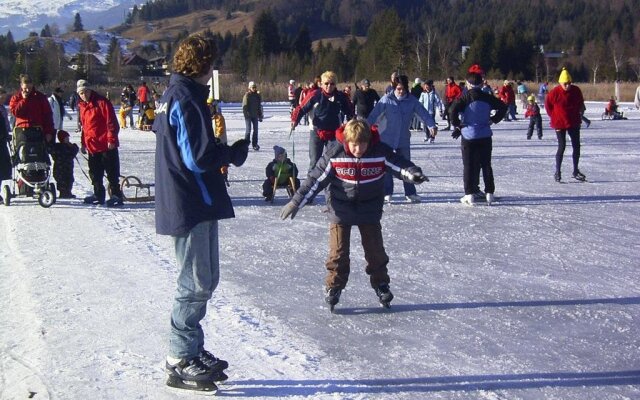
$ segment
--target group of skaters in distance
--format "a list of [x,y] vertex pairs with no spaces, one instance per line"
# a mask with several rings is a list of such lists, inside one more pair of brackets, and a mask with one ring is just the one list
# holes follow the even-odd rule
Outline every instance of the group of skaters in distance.
[[[146,119],[150,115],[154,115],[154,98],[160,97],[143,82],[135,93],[131,85],[126,86],[123,90],[121,98],[120,121],[118,121],[111,100],[95,91],[87,80],[81,79],[77,81],[75,89],[69,100],[70,109],[78,111],[77,130],[80,134],[80,146],[70,142],[70,134],[62,128],[64,118],[73,119],[65,110],[64,90],[58,86],[48,97],[37,89],[29,75],[20,75],[18,90],[9,99],[9,111],[3,106],[8,95],[5,89],[0,87],[0,134],[3,139],[3,144],[0,148],[0,180],[12,179],[12,167],[14,162],[4,142],[12,140],[13,133],[34,132],[40,135],[47,148],[47,152],[53,160],[53,173],[60,199],[72,199],[76,197],[72,191],[74,180],[74,162],[77,158],[77,153],[81,151],[88,163],[88,175],[93,187],[93,194],[84,198],[83,203],[104,205],[110,207],[123,205],[123,197],[120,187],[120,165],[118,149],[119,145],[118,135],[121,127],[127,127],[126,117],[129,117],[129,125],[133,128],[133,106],[137,104],[140,110],[139,127],[149,126],[154,121]],[[16,178],[17,194],[29,196],[33,195],[34,190],[24,179]],[[107,190],[103,182],[105,174],[107,178],[110,198],[106,200]],[[45,154],[47,163],[50,164],[49,156]]]
[[[438,96],[431,81],[417,82],[423,91],[413,93],[407,75],[393,74],[388,89],[380,97],[365,79],[352,97],[336,87],[337,75],[325,70],[303,96],[292,90],[291,127],[292,132],[307,117],[309,121],[309,170],[303,182],[297,180],[297,168],[281,146],[274,146],[274,160],[267,165],[262,189],[265,200],[272,200],[277,187],[288,187],[290,199],[280,212],[280,219],[292,219],[320,193],[324,191],[329,222],[329,250],[325,265],[324,300],[333,312],[350,276],[350,234],[354,225],[360,232],[370,285],[379,303],[388,308],[393,299],[388,271],[389,258],[383,243],[381,224],[384,203],[392,200],[394,178],[402,180],[406,201],[420,203],[415,186],[429,180],[411,160],[410,129],[423,123],[427,141],[432,142],[437,136],[436,114],[446,117],[452,138],[461,140],[464,195],[459,201],[472,206],[478,199],[493,204],[495,187],[491,163],[492,143],[491,125],[505,120],[511,106],[486,88],[483,69],[475,64],[467,72],[463,89],[450,78],[443,99]],[[201,323],[220,278],[218,221],[235,217],[234,210],[227,190],[226,169],[229,165],[242,166],[247,159],[250,144],[258,152],[257,124],[262,118],[262,107],[254,82],[249,83],[243,110],[247,127],[246,137],[229,145],[226,138],[224,119],[209,95],[208,81],[212,74],[216,52],[215,43],[201,35],[191,35],[179,44],[172,61],[172,71],[167,89],[156,101],[153,129],[156,134],[155,169],[155,215],[156,233],[172,237],[179,272],[174,301],[170,312],[169,341],[165,365],[169,386],[212,393],[217,390],[216,382],[227,379],[228,362],[216,356],[206,347]],[[105,171],[111,192],[110,205],[123,204],[117,179],[119,175],[118,139],[119,125],[111,102],[94,91],[86,80],[78,80],[76,88],[82,134],[81,149],[87,152],[94,193],[83,200],[88,204],[105,203],[105,189],[102,182]],[[559,85],[546,94],[544,105],[558,140],[555,179],[561,181],[561,166],[568,134],[573,146],[573,178],[583,181],[586,176],[579,171],[580,136],[584,99],[567,70],[563,70],[558,79]],[[54,143],[53,113],[43,94],[38,95],[27,77],[9,104],[17,126],[39,126],[45,141]],[[540,111],[535,98],[526,97],[528,116],[535,120],[527,135],[531,138],[535,126],[541,139]],[[8,132],[4,119],[0,119],[0,130]],[[480,172],[484,180],[484,191],[480,190]],[[59,129],[58,137],[61,142],[67,140]]]

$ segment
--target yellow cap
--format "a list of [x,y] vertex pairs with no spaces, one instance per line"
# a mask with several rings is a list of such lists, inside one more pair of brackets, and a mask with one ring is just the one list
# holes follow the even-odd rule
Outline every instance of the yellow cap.
[[209,105],[213,103],[214,99],[211,97],[210,96],[207,100],[207,104]]
[[534,95],[529,95],[531,96],[528,96],[527,100],[532,103],[536,101],[534,100],[536,100]]
[[569,73],[566,69],[567,68],[563,68],[560,74],[558,81],[560,83],[571,83],[572,81],[571,75]]

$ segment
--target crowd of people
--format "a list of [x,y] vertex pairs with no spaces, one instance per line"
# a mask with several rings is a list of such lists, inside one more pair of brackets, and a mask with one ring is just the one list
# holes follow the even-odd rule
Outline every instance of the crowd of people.
[[[583,94],[566,69],[559,74],[558,85],[549,91],[547,83],[541,84],[536,96],[521,82],[504,81],[501,87],[492,90],[480,65],[471,66],[460,84],[451,76],[446,79],[442,97],[438,94],[433,80],[416,78],[410,88],[408,76],[394,71],[383,95],[378,95],[367,78],[352,87],[338,89],[338,76],[329,70],[312,79],[305,88],[291,79],[287,87],[292,132],[307,119],[309,123],[309,168],[304,180],[298,180],[298,169],[281,146],[274,146],[274,159],[266,167],[261,196],[271,202],[277,188],[286,188],[290,199],[280,212],[281,219],[294,218],[300,209],[312,203],[319,193],[325,192],[330,241],[326,263],[325,302],[334,309],[350,276],[350,237],[353,226],[359,229],[370,283],[381,304],[388,307],[393,298],[388,271],[389,258],[384,248],[381,223],[384,204],[392,201],[395,178],[402,181],[406,202],[421,203],[415,186],[428,180],[421,168],[411,161],[411,130],[424,131],[425,141],[432,144],[438,135],[437,116],[443,119],[454,140],[460,139],[464,193],[459,202],[470,206],[481,200],[492,205],[495,191],[492,164],[492,125],[516,119],[518,98],[530,122],[525,138],[543,137],[540,103],[548,113],[557,141],[554,180],[562,181],[562,163],[568,134],[572,145],[572,177],[583,182],[586,178],[579,168],[580,150],[580,129],[585,108]],[[117,206],[124,204],[120,187],[119,134],[121,126],[134,128],[133,109],[138,105],[140,122],[149,108],[154,110],[153,129],[156,134],[155,195],[156,233],[172,237],[179,272],[175,297],[170,316],[168,352],[165,365],[171,387],[214,392],[216,381],[224,380],[228,362],[215,357],[205,346],[205,337],[200,321],[205,317],[207,305],[219,283],[220,271],[218,237],[218,221],[234,217],[233,206],[227,190],[226,168],[230,165],[243,166],[250,148],[260,151],[258,125],[263,119],[262,99],[256,82],[250,81],[241,104],[246,126],[244,138],[228,145],[224,119],[207,86],[217,52],[211,40],[197,34],[182,40],[175,53],[168,87],[163,94],[155,93],[143,82],[135,92],[130,84],[122,89],[119,123],[112,103],[83,79],[77,81],[72,106],[77,107],[81,146],[73,144],[62,125],[66,114],[62,88],[56,88],[49,97],[38,91],[29,76],[21,76],[19,89],[9,99],[9,113],[0,106],[0,140],[8,140],[13,128],[39,130],[55,162],[53,173],[62,198],[73,198],[73,161],[79,151],[87,156],[93,193],[82,200],[86,204]],[[0,146],[0,179],[11,179],[11,167],[6,146]],[[0,105],[9,96],[0,86]],[[634,103],[640,108],[640,86]],[[103,181],[107,176],[109,199]],[[480,190],[480,175],[485,187]]]

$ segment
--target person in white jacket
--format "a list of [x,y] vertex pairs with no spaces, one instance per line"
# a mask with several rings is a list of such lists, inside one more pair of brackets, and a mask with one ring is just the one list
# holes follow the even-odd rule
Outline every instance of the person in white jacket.
[[638,109],[640,109],[640,86],[638,86],[635,93],[634,100],[635,107]]
[[64,92],[60,87],[57,87],[52,94],[48,99],[50,105],[52,110],[54,127],[55,131],[63,130],[63,119],[66,115],[70,121],[73,118],[68,114],[66,113],[62,96]]

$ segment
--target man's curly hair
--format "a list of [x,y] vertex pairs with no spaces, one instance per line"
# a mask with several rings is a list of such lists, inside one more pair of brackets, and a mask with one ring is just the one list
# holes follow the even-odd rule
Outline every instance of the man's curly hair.
[[173,71],[178,74],[193,78],[199,77],[207,74],[216,57],[217,50],[214,41],[198,34],[195,34],[188,37],[181,42],[173,57]]

